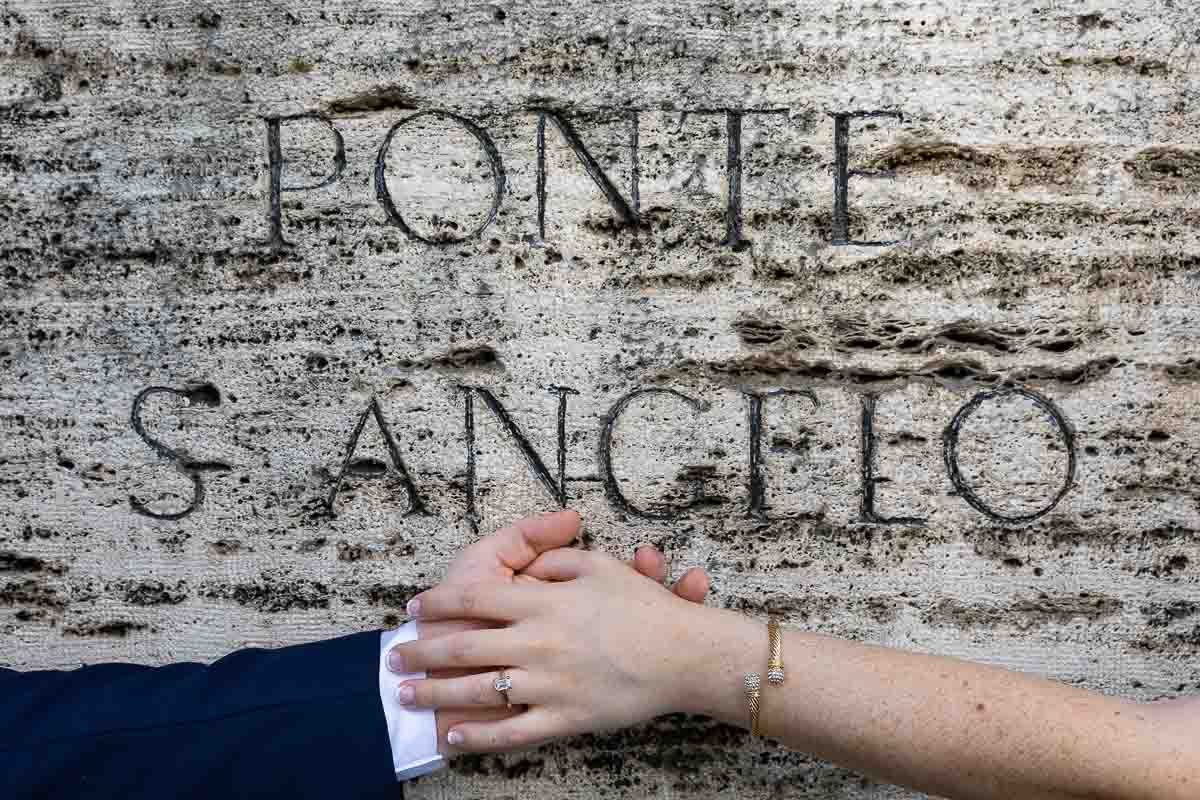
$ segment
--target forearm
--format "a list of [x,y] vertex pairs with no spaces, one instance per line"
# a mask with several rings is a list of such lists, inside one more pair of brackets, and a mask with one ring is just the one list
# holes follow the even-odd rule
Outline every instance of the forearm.
[[[784,652],[788,678],[783,686],[762,685],[762,730],[784,744],[886,780],[952,798],[1195,798],[1200,788],[1200,745],[1186,735],[1184,725],[1163,724],[1147,706],[992,667],[793,631],[785,634]],[[692,628],[698,664],[686,674],[683,709],[747,727],[748,715],[742,681],[747,672],[765,673],[767,648],[766,625],[733,612],[705,608]]]
[[[272,650],[247,649],[235,652],[212,664],[176,664],[153,668],[124,664],[97,665],[66,672],[0,672],[0,771],[5,799],[61,797],[122,798],[288,797],[294,800],[340,796],[370,798],[395,797],[395,784],[377,675],[379,633],[374,632]],[[344,775],[327,769],[330,762],[345,765]]]

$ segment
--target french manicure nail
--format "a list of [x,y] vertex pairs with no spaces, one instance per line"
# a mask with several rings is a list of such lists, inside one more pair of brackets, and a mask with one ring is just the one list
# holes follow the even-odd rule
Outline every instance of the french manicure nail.
[[419,616],[421,604],[419,597],[413,597],[408,603],[406,607],[406,612],[408,616],[414,618]]
[[398,650],[394,649],[388,652],[387,661],[388,668],[392,671],[398,673],[405,673],[403,656]]
[[411,705],[415,699],[415,689],[410,685],[399,685],[396,690],[395,695],[398,702],[404,705]]
[[453,730],[447,733],[447,742],[452,745],[457,745],[463,743],[463,735],[457,731]]

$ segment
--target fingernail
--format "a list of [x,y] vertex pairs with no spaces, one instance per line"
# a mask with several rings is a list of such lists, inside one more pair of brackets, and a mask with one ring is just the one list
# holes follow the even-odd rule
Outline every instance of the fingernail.
[[395,694],[397,700],[400,704],[407,705],[411,705],[415,699],[415,689],[410,685],[405,684],[397,687]]
[[394,649],[388,652],[387,660],[388,668],[392,671],[398,673],[405,673],[403,655],[398,650]]
[[457,731],[453,730],[447,733],[447,742],[452,745],[457,745],[463,743],[463,735]]
[[421,604],[419,596],[411,599],[406,606],[406,612],[410,618],[419,616]]

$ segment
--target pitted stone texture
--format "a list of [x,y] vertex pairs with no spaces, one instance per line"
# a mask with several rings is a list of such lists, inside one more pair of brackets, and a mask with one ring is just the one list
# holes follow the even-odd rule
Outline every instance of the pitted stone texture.
[[[451,556],[475,538],[466,496],[473,484],[478,530],[557,506],[561,386],[566,497],[586,518],[588,544],[626,557],[642,541],[665,548],[676,572],[698,563],[714,576],[714,603],[832,634],[994,663],[1133,698],[1200,692],[1197,276],[1200,272],[1200,13],[1191,2],[1003,3],[402,3],[202,2],[52,3],[33,0],[0,10],[0,623],[4,664],[33,669],[109,660],[213,659],[238,646],[287,644],[398,622],[408,597],[440,579]],[[668,718],[629,731],[586,737],[521,755],[471,758],[408,789],[408,797],[604,797],[883,798],[913,796],[700,719]],[[270,251],[267,116],[323,115],[343,138],[346,168],[329,187],[281,193],[280,233],[291,249]],[[849,168],[894,171],[896,180],[850,179],[851,238],[905,240],[890,247],[833,247],[833,114],[876,109],[905,115],[851,121]],[[335,136],[312,116],[280,123],[283,186],[319,183],[334,171]],[[1032,521],[1011,523],[979,511],[949,479],[945,430],[977,394],[1017,385],[1052,403],[1074,438],[1073,474],[1063,427],[1027,394],[983,400],[958,429],[956,466],[974,497],[1003,518],[1037,515],[1069,480],[1064,498]],[[545,237],[539,236],[538,108],[557,111],[644,226],[627,228],[550,117],[545,120]],[[487,149],[453,117],[426,115],[397,128],[382,158],[382,188],[421,243],[406,237],[378,201],[376,161],[391,126],[434,108],[471,120],[491,138],[506,179],[497,214],[480,236],[453,243],[489,219],[497,173]],[[726,242],[728,108],[742,108],[742,245]],[[474,479],[468,466],[466,386],[488,390],[538,456],[531,460],[479,391],[472,390]],[[130,497],[159,515],[188,508],[195,474],[206,489],[196,511],[171,522],[134,513]],[[873,512],[864,514],[863,428],[871,406]],[[756,505],[749,392],[763,395]],[[391,441],[369,414],[353,455],[346,445],[374,398]],[[151,386],[142,405],[143,440],[130,424],[134,399]]]

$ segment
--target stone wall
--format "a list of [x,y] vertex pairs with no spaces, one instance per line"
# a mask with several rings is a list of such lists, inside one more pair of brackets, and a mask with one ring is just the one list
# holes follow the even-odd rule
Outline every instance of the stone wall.
[[[568,504],[584,513],[589,546],[624,555],[646,540],[715,577],[712,602],[846,637],[992,662],[1135,698],[1200,692],[1199,323],[1200,227],[1200,13],[1191,2],[530,2],[34,2],[0,4],[0,663],[27,669],[107,660],[213,659],[234,648],[302,641],[399,622],[408,596],[436,581],[461,546],[512,517]],[[411,788],[409,797],[912,797],[703,720],[669,718],[632,731],[571,741],[530,754],[469,759]]]

